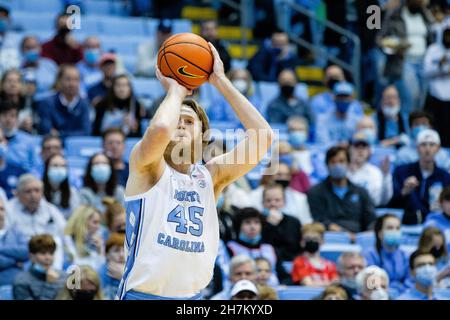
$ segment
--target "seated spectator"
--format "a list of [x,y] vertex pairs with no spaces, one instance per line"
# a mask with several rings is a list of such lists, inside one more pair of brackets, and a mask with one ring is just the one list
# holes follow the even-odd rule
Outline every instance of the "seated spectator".
[[16,187],[19,176],[26,173],[24,169],[15,164],[7,162],[8,148],[8,144],[3,132],[2,128],[0,126],[0,188],[2,188],[8,198],[11,198]]
[[390,85],[383,90],[382,96],[381,105],[376,114],[376,119],[378,127],[378,139],[381,145],[388,147],[392,146],[399,147],[408,142],[407,135],[407,126],[405,120],[400,112],[401,106],[398,90],[394,85]]
[[[396,166],[398,166],[418,161],[419,159],[419,155],[416,142],[419,133],[423,130],[432,128],[432,117],[429,113],[422,111],[414,111],[409,114],[410,142],[406,145],[400,148],[397,153],[396,158]],[[437,166],[446,170],[450,168],[450,156],[444,149],[440,149],[437,153],[435,159]]]
[[216,206],[218,214],[219,222],[219,233],[220,239],[222,239],[225,243],[231,240],[236,238],[235,223],[235,219],[234,214],[236,208],[231,206],[228,202],[226,195],[222,192],[219,196]]
[[258,294],[258,290],[254,283],[252,281],[246,280],[240,280],[236,283],[235,283],[231,291],[231,300],[259,300]]
[[104,243],[100,226],[101,220],[101,213],[93,207],[84,205],[76,208],[67,223],[65,230],[65,250],[68,256],[68,263],[78,265],[89,265],[97,271],[104,262]]
[[376,240],[375,247],[365,249],[363,253],[368,266],[375,265],[385,270],[389,276],[390,282],[390,286],[394,291],[395,296],[404,291],[407,284],[406,282],[408,278],[408,268],[407,255],[400,247],[402,235],[400,219],[396,216],[391,214],[385,214],[376,220],[374,229]]
[[349,300],[349,298],[347,292],[341,287],[337,285],[328,285],[318,299],[323,300]]
[[87,265],[82,265],[77,267],[81,276],[80,283],[80,288],[77,288],[75,285],[71,290],[67,285],[61,290],[55,300],[75,300],[84,301],[101,300],[105,300],[101,288],[100,279],[98,273],[91,267]]
[[205,20],[200,23],[200,36],[204,38],[207,41],[212,43],[215,48],[216,48],[223,63],[225,72],[229,72],[231,65],[231,58],[225,45],[218,37],[218,22],[215,20]]
[[109,128],[103,132],[102,136],[104,153],[111,159],[113,160],[114,168],[116,170],[118,177],[118,184],[125,187],[128,179],[129,171],[129,165],[128,161],[124,158],[125,148],[125,143],[126,135],[121,129],[117,128]]
[[358,131],[353,136],[349,148],[350,160],[348,177],[352,183],[366,189],[372,200],[375,206],[387,205],[393,194],[392,183],[392,176],[390,173],[389,166],[384,166],[383,171],[369,162],[371,154],[371,139],[366,131]]
[[90,134],[91,124],[89,116],[90,110],[90,106],[88,101],[79,95],[80,76],[77,68],[73,65],[62,65],[58,72],[55,85],[56,93],[40,101],[38,105],[38,111],[40,119],[39,134],[48,134],[49,132],[58,133],[63,137],[70,136],[86,136]]
[[258,300],[279,300],[278,294],[276,290],[272,287],[266,284],[257,284],[256,287],[257,287],[258,295]]
[[231,297],[231,290],[232,286],[240,280],[246,279],[250,281],[256,281],[256,268],[255,261],[246,254],[241,254],[236,256],[232,257],[230,264],[229,281],[223,290],[211,298],[211,300],[229,300]]
[[85,38],[83,45],[83,60],[79,61],[76,65],[78,69],[80,74],[80,78],[83,91],[102,80],[103,75],[99,67],[99,63],[102,53],[100,41],[97,36],[89,36]]
[[333,92],[334,101],[336,108],[329,112],[319,115],[316,121],[316,142],[325,144],[336,143],[343,143],[349,140],[355,130],[357,123],[362,116],[362,115],[353,112],[350,108],[350,106],[354,100],[353,93],[354,95],[354,88],[349,82],[339,82],[334,85]]
[[278,76],[279,96],[269,103],[266,113],[267,115],[267,119],[272,123],[285,123],[289,117],[295,115],[305,117],[308,121],[308,123],[312,123],[312,115],[311,117],[309,106],[307,102],[299,99],[294,94],[295,87],[297,83],[297,77],[294,71],[290,69],[283,69]]
[[106,196],[113,197],[122,203],[123,203],[124,192],[124,188],[117,183],[117,174],[113,166],[112,160],[102,153],[98,153],[90,157],[84,177],[84,185],[80,192],[81,204],[91,205],[101,212],[104,212],[104,206],[101,200]]
[[61,155],[54,155],[47,160],[43,177],[44,191],[44,195],[47,201],[57,207],[67,220],[72,213],[74,209],[78,207],[80,203],[80,199],[77,190],[69,184],[69,178],[67,162],[65,158]]
[[30,134],[37,134],[38,118],[37,108],[37,104],[38,96],[36,91],[37,87],[36,77],[31,72],[25,71],[22,77],[23,81],[22,88],[23,103],[23,107],[19,115],[20,129]]
[[27,120],[28,115],[31,118],[31,115],[27,114],[27,110],[25,110],[25,99],[24,94],[23,81],[21,72],[17,69],[11,69],[6,71],[3,75],[1,80],[0,97],[1,100],[11,102],[18,110],[19,123],[19,127],[22,128],[24,121],[32,121],[32,119],[28,119]]
[[388,300],[390,299],[388,291],[389,285],[389,277],[385,270],[379,267],[373,265],[367,267],[358,274],[356,278],[357,283],[358,295],[359,300]]
[[409,263],[410,272],[415,281],[414,287],[407,290],[396,299],[398,300],[436,300],[433,291],[434,285],[437,275],[437,270],[435,258],[431,253],[417,250],[410,255]]
[[113,78],[112,85],[109,89],[107,95],[95,105],[96,115],[93,125],[92,131],[94,135],[98,136],[106,130],[114,127],[119,128],[128,136],[139,137],[141,136],[141,118],[145,115],[145,111],[135,96],[131,87],[130,79],[125,75],[120,75]]
[[377,137],[377,126],[375,122],[372,117],[366,116],[362,116],[357,123],[355,132],[359,132],[363,133],[369,144],[371,146],[378,144]]
[[283,187],[278,184],[272,184],[265,187],[263,193],[263,204],[264,208],[263,212],[264,220],[263,218],[262,238],[263,242],[270,244],[274,247],[278,258],[283,261],[292,261],[298,254],[300,250],[299,246],[301,225],[298,219],[283,213],[283,209],[285,206],[285,198]]
[[3,131],[3,134],[7,141],[8,152],[6,154],[6,161],[17,166],[22,168],[27,171],[31,170],[34,166],[36,162],[35,146],[31,136],[23,131],[19,130],[18,116],[19,112],[18,108],[14,103],[7,101],[2,101],[0,104],[0,127]]
[[[312,97],[310,103],[311,110],[316,120],[322,114],[331,113],[336,111],[336,105],[333,92],[334,85],[339,82],[343,82],[346,81],[344,73],[341,67],[335,65],[331,65],[326,68],[325,72],[324,83],[327,88],[327,90]],[[352,114],[363,116],[363,111],[361,103],[357,100],[353,100],[349,107],[348,111]]]
[[369,229],[376,218],[373,204],[366,190],[353,184],[347,177],[349,162],[349,157],[348,150],[343,147],[332,147],[327,151],[325,160],[329,173],[328,179],[311,188],[308,194],[308,201],[314,220],[323,223],[328,231],[344,231],[349,232],[351,237],[354,239],[355,233],[365,231]]
[[173,27],[171,20],[167,19],[161,19],[156,31],[156,37],[152,39],[140,43],[137,50],[137,54],[136,75],[146,77],[156,77],[156,72],[157,58],[159,49],[164,42],[172,35],[172,31]]
[[281,282],[285,281],[287,275],[279,259],[273,246],[262,241],[262,216],[255,208],[245,208],[238,211],[236,217],[236,228],[239,232],[238,239],[229,241],[227,245],[230,256],[234,256],[242,254],[245,254],[254,259],[261,256],[266,258],[270,261],[274,275],[273,281],[276,282],[277,278]]
[[32,264],[29,269],[18,274],[15,279],[13,286],[13,296],[15,300],[54,300],[58,293],[64,286],[65,282],[64,276],[53,269],[52,266],[57,245],[51,235],[47,234],[40,234],[32,237],[29,242],[29,258]]
[[68,64],[75,64],[80,61],[83,57],[82,48],[72,36],[70,35],[71,31],[68,27],[67,20],[71,18],[70,14],[63,13],[57,16],[56,23],[56,33],[52,39],[46,42],[42,45],[42,49],[41,56],[53,60],[57,65]]
[[275,278],[273,272],[273,268],[270,262],[267,258],[263,257],[259,257],[255,259],[256,269],[256,281],[255,279],[256,284],[268,285],[269,286],[274,287],[278,286],[278,281],[273,281]]
[[9,213],[6,204],[3,199],[0,199],[0,287],[6,285],[12,285],[17,274],[22,271],[23,265],[28,259],[28,243],[24,236],[14,228],[7,225],[7,216]]
[[261,211],[263,210],[263,193],[265,186],[274,183],[280,184],[284,189],[285,206],[282,211],[286,214],[296,218],[303,224],[310,223],[312,220],[306,195],[292,189],[289,185],[291,181],[291,172],[287,162],[280,162],[276,173],[272,175],[263,175],[260,186],[253,190],[251,192],[249,196],[251,206]]
[[106,242],[105,247],[106,259],[106,263],[101,266],[99,273],[101,284],[102,290],[104,295],[107,300],[114,300],[116,295],[118,291],[119,284],[123,274],[125,267],[125,254],[124,250],[125,234],[112,233],[109,238]]
[[263,81],[276,82],[281,71],[285,69],[294,69],[296,64],[297,57],[291,48],[290,48],[288,35],[284,32],[277,30],[272,33],[271,39],[267,39],[256,54],[251,58],[248,65],[248,69],[252,75],[253,79],[256,81]]
[[41,56],[42,48],[37,36],[28,35],[23,38],[21,45],[22,63],[20,68],[25,74],[29,74],[36,80],[36,92],[40,94],[45,92],[51,90],[54,83],[58,68],[54,61],[48,58]]
[[113,79],[116,73],[117,65],[117,59],[115,54],[111,53],[104,53],[101,57],[98,63],[100,69],[102,73],[102,80],[88,88],[88,97],[91,103],[91,105],[95,107],[97,103],[101,100],[106,96],[109,89],[111,88]]
[[316,222],[302,226],[302,238],[300,244],[303,251],[303,254],[294,259],[291,277],[293,282],[293,283],[299,285],[314,287],[328,286],[334,281],[338,279],[336,265],[332,262],[320,257],[320,247],[323,243],[323,239],[325,228],[323,224]]
[[356,278],[359,272],[361,272],[366,266],[366,262],[364,257],[360,253],[354,252],[343,252],[339,257],[337,263],[337,268],[339,279],[339,286],[343,288],[347,294],[349,300],[354,300],[357,295],[357,285]]
[[439,197],[439,201],[441,209],[441,212],[430,212],[427,216],[424,225],[426,227],[431,226],[439,228],[441,231],[446,232],[450,229],[450,186],[446,186],[442,191]]
[[439,210],[439,196],[445,186],[450,185],[450,174],[436,165],[435,158],[440,146],[440,139],[438,133],[432,129],[427,129],[420,132],[417,138],[417,145],[419,156],[419,160],[413,163],[402,165],[396,168],[393,175],[394,195],[389,206],[404,209],[403,224],[419,224],[424,222],[429,212]]
[[126,216],[125,209],[119,200],[112,197],[103,197],[103,204],[106,209],[103,214],[105,225],[107,229],[105,233],[104,240],[106,241],[109,237],[110,234],[115,233],[120,233],[125,234],[126,228]]
[[37,160],[34,170],[37,174],[37,175],[42,177],[44,173],[45,168],[45,164],[49,158],[55,155],[63,155],[63,143],[60,136],[57,134],[50,134],[52,133],[46,135],[42,137],[40,156]]
[[1,41],[0,48],[1,46],[0,55],[0,76],[6,70],[13,68],[17,68],[20,63],[20,57],[16,47],[17,47],[17,43],[14,36],[11,31],[14,31],[12,18],[11,20],[9,5],[8,7],[4,2],[0,6],[0,37]]

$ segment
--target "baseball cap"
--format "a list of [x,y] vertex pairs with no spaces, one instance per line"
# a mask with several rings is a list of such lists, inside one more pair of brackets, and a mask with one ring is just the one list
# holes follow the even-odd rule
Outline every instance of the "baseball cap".
[[364,131],[356,131],[358,132],[354,133],[351,139],[351,144],[354,145],[360,145],[364,144],[369,145],[369,141],[368,137],[365,133]]
[[254,283],[248,280],[239,280],[233,287],[231,291],[231,296],[233,297],[239,293],[243,291],[249,291],[255,294],[256,295],[258,295],[258,291]]
[[351,83],[344,81],[343,81],[335,84],[333,88],[333,94],[336,95],[343,95],[348,96],[353,94],[353,86]]
[[432,129],[427,129],[420,131],[417,137],[417,145],[419,145],[423,143],[433,143],[439,145],[441,144],[440,138],[438,132]]
[[116,58],[115,54],[111,53],[104,53],[101,57],[99,63],[100,66],[104,64],[104,63],[109,61],[112,62],[116,62]]
[[163,33],[171,33],[172,31],[172,24],[171,20],[167,19],[161,19],[157,30]]

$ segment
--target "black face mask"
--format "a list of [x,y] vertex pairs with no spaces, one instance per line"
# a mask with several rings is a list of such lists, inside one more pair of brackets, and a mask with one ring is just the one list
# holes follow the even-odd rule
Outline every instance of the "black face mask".
[[310,240],[306,241],[304,246],[304,250],[310,253],[314,253],[318,251],[319,249],[319,242],[314,240]]
[[74,290],[70,292],[70,294],[74,300],[86,301],[90,301],[93,300],[97,292],[96,290]]
[[70,33],[71,30],[66,27],[61,27],[63,28],[58,29],[57,35],[63,40],[64,40],[67,34]]
[[417,5],[410,5],[408,6],[408,10],[409,10],[412,15],[413,13],[413,15],[421,12],[422,11],[422,7]]
[[290,183],[290,180],[281,179],[277,179],[276,178],[275,183],[279,184],[284,188],[288,187]]
[[443,255],[444,251],[444,247],[443,246],[440,248],[432,247],[430,251],[431,254],[437,259],[441,257]]
[[328,79],[327,86],[330,90],[333,90],[335,84],[341,81],[337,80],[338,79],[330,79],[329,81]]
[[294,90],[295,87],[291,85],[282,85],[280,88],[282,96],[286,98],[288,98],[292,97]]

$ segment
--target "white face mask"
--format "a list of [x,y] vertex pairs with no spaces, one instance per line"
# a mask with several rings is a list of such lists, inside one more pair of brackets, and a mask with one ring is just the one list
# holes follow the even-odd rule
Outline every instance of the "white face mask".
[[400,110],[400,106],[398,105],[394,106],[384,106],[382,107],[382,111],[385,117],[388,118],[394,118],[399,114]]
[[387,291],[381,288],[379,288],[374,290],[373,290],[370,295],[370,299],[373,300],[387,300],[389,299],[389,295],[388,295]]
[[242,94],[246,94],[248,90],[248,88],[247,81],[242,79],[237,79],[232,81],[233,86]]

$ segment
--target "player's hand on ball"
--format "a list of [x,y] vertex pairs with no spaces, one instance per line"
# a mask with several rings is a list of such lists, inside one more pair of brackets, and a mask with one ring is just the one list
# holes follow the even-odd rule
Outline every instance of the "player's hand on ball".
[[216,48],[209,42],[208,43],[209,45],[213,55],[214,60],[213,67],[213,71],[210,75],[208,81],[213,85],[215,85],[222,77],[226,77],[225,75],[223,63]]
[[160,81],[164,88],[167,92],[171,91],[176,93],[183,97],[183,98],[188,95],[192,95],[192,91],[181,85],[175,80],[169,77],[164,76],[161,72],[157,66],[156,69],[156,76],[159,81]]

